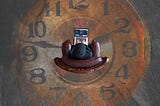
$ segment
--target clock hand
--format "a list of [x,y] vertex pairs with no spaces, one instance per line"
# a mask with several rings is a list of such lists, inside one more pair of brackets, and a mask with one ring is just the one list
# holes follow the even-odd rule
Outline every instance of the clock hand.
[[96,38],[94,39],[99,42],[103,42],[105,40],[109,40],[112,34],[115,33],[120,32],[126,34],[130,33],[131,31],[130,27],[129,29],[125,29],[130,25],[130,21],[128,19],[124,18],[117,18],[119,19],[115,20],[114,24],[117,25],[122,22],[123,22],[123,25],[116,29],[106,34]]
[[29,43],[40,47],[43,48],[48,48],[46,47],[51,48],[61,48],[61,46],[59,46],[49,43],[45,41],[41,41],[35,42],[20,40],[25,43]]
[[98,42],[102,42],[110,39],[112,34],[117,32],[118,31],[113,31],[111,32],[104,34],[106,35],[99,36],[95,38],[93,39]]

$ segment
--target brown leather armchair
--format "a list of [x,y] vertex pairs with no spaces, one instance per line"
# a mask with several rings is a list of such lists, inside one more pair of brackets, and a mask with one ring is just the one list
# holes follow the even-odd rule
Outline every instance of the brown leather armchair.
[[73,69],[75,73],[77,69],[78,70],[82,70],[85,71],[83,70],[88,70],[96,68],[104,64],[104,62],[105,64],[108,58],[106,57],[100,57],[100,47],[99,43],[93,40],[91,44],[91,48],[93,53],[93,57],[91,59],[83,60],[78,60],[70,58],[69,57],[69,52],[71,49],[71,42],[68,40],[66,41],[62,44],[62,56],[63,54],[62,58],[57,57],[54,59],[56,64],[60,67],[66,70],[73,71]]

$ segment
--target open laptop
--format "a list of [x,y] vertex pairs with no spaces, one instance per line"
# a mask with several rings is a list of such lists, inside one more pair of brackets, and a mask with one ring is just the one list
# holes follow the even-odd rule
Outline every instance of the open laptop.
[[78,43],[82,43],[88,45],[88,32],[89,32],[88,28],[75,28],[74,31],[74,39],[73,43],[74,45]]

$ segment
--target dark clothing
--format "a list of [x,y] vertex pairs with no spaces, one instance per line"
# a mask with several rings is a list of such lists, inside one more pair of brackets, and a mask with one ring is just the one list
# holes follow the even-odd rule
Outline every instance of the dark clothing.
[[91,48],[87,45],[80,43],[79,43],[75,45],[72,45],[71,50],[69,52],[69,57],[75,59],[84,60],[92,58],[93,55],[92,52]]

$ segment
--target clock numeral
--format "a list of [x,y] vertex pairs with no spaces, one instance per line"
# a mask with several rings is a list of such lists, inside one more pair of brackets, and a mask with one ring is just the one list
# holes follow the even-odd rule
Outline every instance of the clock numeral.
[[45,8],[46,16],[50,16],[50,8],[49,10],[50,6],[49,2],[45,4]]
[[[115,98],[116,94],[115,90],[114,92],[115,84],[113,83],[112,82],[110,86],[101,86],[100,89],[101,99],[104,100],[113,100]],[[80,106],[82,105],[80,104],[85,102],[87,104],[84,106],[90,106],[91,104],[90,97],[90,93],[86,92],[81,92],[80,90],[80,92],[76,94],[74,98],[75,102],[75,106]],[[66,88],[64,87],[50,87],[49,90],[53,91],[57,92],[56,93],[53,99],[55,104],[53,105],[56,105],[60,98],[60,96],[61,98],[66,91]],[[41,75],[44,75],[44,73],[41,73]],[[34,76],[33,78],[35,78]]]
[[59,0],[56,4],[56,16],[60,16],[60,2]]
[[27,46],[22,49],[23,59],[25,62],[30,62],[34,61],[37,57],[38,53],[35,47],[33,46]]
[[[56,4],[56,10],[55,8],[56,14],[56,16],[60,16],[61,14],[60,7],[61,9],[60,5],[60,1],[56,2],[55,6]],[[45,10],[46,16],[50,16],[50,3],[49,2],[45,4]]]
[[[125,64],[121,66],[118,70],[115,75],[115,77],[123,77],[123,79],[128,79],[129,75],[128,70],[128,66],[129,65]],[[120,71],[123,71],[123,73],[122,75]]]
[[67,88],[61,87],[56,87],[52,88],[49,88],[49,90],[57,91],[56,92],[56,94],[53,99],[54,99],[54,102],[56,106],[56,102],[57,103],[59,99],[62,95],[66,89]]
[[[81,0],[74,5],[73,0],[69,0],[68,3],[69,1],[69,8],[73,8],[84,9],[88,8],[90,6],[87,4],[83,4],[88,0]],[[60,6],[61,2],[59,0],[57,3],[56,1],[55,7],[56,5],[55,13],[56,11],[56,16],[61,16],[61,4]],[[46,16],[50,16],[50,3],[49,2],[44,4],[45,6],[44,5],[45,9],[45,12]]]
[[81,103],[81,99],[79,98],[85,98],[86,102],[86,105],[84,106],[90,106],[90,94],[86,92],[82,92],[78,93],[75,97],[75,101],[76,105],[74,106],[82,106],[80,105]]
[[73,2],[73,0],[69,0],[69,8],[74,8],[85,9],[89,7],[89,5],[87,4],[83,4],[88,0],[81,0],[74,5]]
[[122,44],[123,49],[122,50],[122,54],[127,57],[133,57],[137,55],[137,44],[135,42],[131,41],[127,41]]
[[[75,106],[81,106],[81,102],[82,104],[81,100],[82,102],[82,98],[84,98],[86,102],[86,105],[84,106],[90,106],[90,94],[86,92],[78,92],[80,93],[76,94],[75,98],[74,96],[75,102]],[[57,92],[56,93],[53,99],[55,104],[53,105],[56,105],[60,98],[60,96],[61,98],[64,93],[65,93],[66,89],[65,87],[53,87],[55,88],[50,87],[49,90],[53,91]]]
[[42,21],[36,21],[34,24],[33,22],[29,24],[29,37],[35,37],[36,36],[40,38],[44,37],[46,33],[46,24]]
[[105,0],[104,5],[104,15],[108,15],[108,0]]
[[73,1],[74,0],[69,0],[69,8],[74,8]]
[[[116,95],[116,92],[113,90],[111,89],[115,88],[115,84],[113,82],[111,86],[103,86],[100,88],[101,98],[103,100],[113,100]],[[112,94],[110,95],[112,96],[108,97],[108,93]]]
[[123,24],[123,25],[116,29],[103,35],[98,37],[93,40],[95,40],[99,42],[103,42],[103,41],[111,38],[112,36],[111,37],[112,34],[120,32],[126,34],[131,32],[131,29],[128,29],[129,25],[130,25],[130,21],[128,19],[124,18],[120,18],[114,21],[116,22],[113,22],[117,25],[119,24]]
[[[89,4],[86,4],[87,0],[81,0],[74,5],[73,0],[68,0],[69,4],[69,8],[72,8],[77,9],[75,8],[80,9],[87,9],[89,6]],[[55,12],[56,12],[56,16],[61,16],[61,10],[60,1],[58,1],[57,3],[56,1],[56,5],[55,3],[56,7]],[[45,3],[44,5],[46,16],[50,16],[50,3],[48,2],[49,3]],[[108,0],[104,0],[104,15],[108,15]],[[119,28],[119,30],[125,28],[126,26],[121,27],[123,28]],[[118,19],[117,22],[114,23],[117,24],[119,23],[119,21]],[[122,19],[121,19],[122,21],[124,20]],[[122,31],[124,32],[123,29]],[[126,21],[125,19],[124,21]]]
[[30,82],[34,84],[43,84],[45,81],[46,83],[45,70],[41,68],[36,68],[30,71],[31,78],[30,76]]
[[125,24],[114,31],[114,32],[118,32],[125,33],[130,33],[131,31],[131,29],[127,29],[128,26],[129,28],[130,22],[128,19],[124,18],[120,18],[118,19],[114,22],[116,25],[117,25],[121,23],[123,23]]
[[85,9],[89,7],[89,5],[87,4],[83,4],[88,0],[80,0],[80,1],[76,3],[74,8]]

